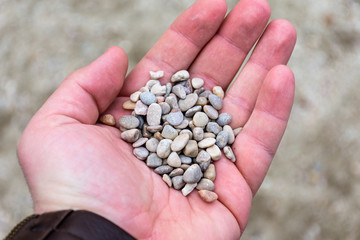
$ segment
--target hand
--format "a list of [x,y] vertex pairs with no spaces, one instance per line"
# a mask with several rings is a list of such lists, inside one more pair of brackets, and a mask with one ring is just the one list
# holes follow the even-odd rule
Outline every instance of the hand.
[[[19,142],[18,155],[34,201],[34,208],[36,213],[66,209],[87,209],[107,218],[137,238],[174,239],[238,239],[247,224],[252,199],[263,180],[286,127],[294,96],[294,78],[290,69],[283,65],[287,63],[295,44],[296,34],[291,24],[284,20],[275,20],[266,27],[270,14],[270,8],[265,0],[241,0],[224,20],[226,5],[224,0],[198,0],[179,17],[125,79],[128,58],[119,47],[112,47],[102,56],[88,66],[73,73],[59,87],[31,120]],[[202,201],[195,191],[185,198],[180,191],[168,188],[161,178],[133,155],[131,146],[120,139],[120,130],[96,122],[101,113],[112,113],[117,119],[126,112],[121,107],[126,97],[147,83],[149,71],[164,70],[166,80],[177,70],[189,69],[191,76],[204,78],[207,90],[218,84],[226,89],[259,36],[261,37],[250,59],[226,94],[223,111],[233,114],[232,127],[244,127],[232,147],[237,159],[236,165],[224,158],[216,162],[217,177],[215,181],[215,191],[219,197],[218,201],[208,204]]]

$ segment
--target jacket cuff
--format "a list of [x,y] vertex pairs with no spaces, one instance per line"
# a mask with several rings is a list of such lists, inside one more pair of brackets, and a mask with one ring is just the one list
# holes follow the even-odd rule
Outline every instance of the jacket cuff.
[[87,240],[105,240],[116,239],[133,240],[134,238],[126,232],[116,225],[103,217],[91,212],[83,210],[76,211],[72,210],[64,210],[62,211],[50,212],[39,215],[35,214],[26,218],[13,229],[5,239],[8,240],[19,240],[28,239],[41,240],[45,239],[50,240],[78,240],[82,239]]

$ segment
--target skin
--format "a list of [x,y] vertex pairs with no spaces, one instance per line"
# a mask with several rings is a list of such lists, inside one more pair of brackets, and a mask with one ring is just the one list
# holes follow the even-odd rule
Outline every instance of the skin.
[[[73,73],[62,83],[31,120],[19,141],[18,156],[34,202],[35,214],[65,209],[86,209],[107,218],[138,239],[238,239],[246,226],[249,217],[252,199],[263,181],[286,128],[294,97],[294,77],[290,69],[285,66],[292,52],[296,39],[296,32],[292,25],[284,20],[274,20],[267,26],[271,9],[265,0],[241,0],[225,18],[226,4],[224,0],[199,0],[183,13],[170,27],[127,77],[127,56],[120,47],[112,47],[100,57],[89,65]],[[163,84],[178,70],[189,69],[191,76],[203,78],[207,89],[219,85],[226,89],[242,64],[248,52],[260,36],[261,37],[252,55],[225,96],[223,111],[233,114],[232,128],[243,126],[232,147],[237,159],[235,164],[223,157],[215,163],[217,173],[215,192],[220,196],[218,200],[210,204],[203,202],[195,191],[185,198],[179,191],[169,188],[158,175],[133,156],[131,145],[121,140],[118,128],[101,125],[96,122],[102,113],[111,113],[118,119],[121,115],[129,114],[120,107],[130,94],[143,86],[149,78],[149,71],[164,70]]]

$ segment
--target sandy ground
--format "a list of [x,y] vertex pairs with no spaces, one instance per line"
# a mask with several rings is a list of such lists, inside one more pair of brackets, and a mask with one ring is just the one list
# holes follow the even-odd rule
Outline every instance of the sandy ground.
[[[298,41],[292,58],[289,64],[296,76],[296,98],[288,128],[268,175],[254,200],[252,214],[243,238],[252,240],[271,239],[360,239],[360,200],[360,104],[360,43],[360,0],[305,0],[301,1],[281,0],[270,0],[273,18],[286,18],[294,24],[298,33]],[[30,0],[24,1],[0,0],[0,188],[0,239],[4,236],[14,224],[32,212],[31,200],[16,157],[16,142],[30,118],[50,94],[68,74],[90,62],[112,45],[122,46],[129,55],[131,68],[135,65],[176,17],[194,1],[156,0],[152,1],[128,0],[79,1],[75,0]],[[236,1],[227,0],[229,7],[233,7]]]

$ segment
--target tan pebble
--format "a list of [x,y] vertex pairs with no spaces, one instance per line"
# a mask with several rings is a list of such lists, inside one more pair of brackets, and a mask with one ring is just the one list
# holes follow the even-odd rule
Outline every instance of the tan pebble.
[[222,98],[223,100],[224,96],[224,91],[221,86],[214,86],[212,91],[213,93],[214,94]]
[[134,110],[135,108],[136,103],[135,103],[130,100],[128,100],[123,103],[123,108],[126,110]]
[[207,169],[204,173],[204,177],[212,181],[215,181],[216,175],[215,165],[214,164],[210,164]]
[[109,126],[115,126],[116,123],[115,120],[114,116],[110,114],[104,114],[106,115],[102,115],[99,120],[102,123]]
[[150,138],[152,136],[151,132],[147,130],[148,125],[146,124],[144,124],[142,128],[142,131],[143,137],[148,138]]
[[183,164],[179,167],[185,171],[191,166],[187,164]]
[[132,130],[128,130],[121,133],[121,138],[127,142],[132,143],[133,143],[140,138],[141,134],[139,129],[130,129]]
[[130,95],[130,100],[135,103],[140,99],[140,96],[141,92],[139,91],[135,92],[134,93]]
[[201,196],[201,199],[208,203],[214,202],[214,201],[218,199],[218,195],[214,192],[206,190],[200,190],[198,191],[200,198]]
[[204,138],[214,138],[217,136],[213,133],[209,132],[205,132],[204,134]]
[[235,137],[241,132],[242,128],[243,127],[238,127],[240,128],[237,128],[233,130]]
[[221,157],[221,152],[220,148],[216,145],[214,145],[206,149],[206,152],[210,154],[209,155],[211,156],[211,159],[215,161],[220,159]]
[[163,140],[164,138],[161,134],[160,132],[156,132],[154,135],[154,139],[155,138],[159,141]]
[[148,140],[148,138],[139,138],[139,139],[131,145],[135,148],[136,148],[141,146],[145,144]]
[[168,176],[170,175],[164,174],[162,178],[166,184],[170,187],[172,187],[172,182],[170,177]]
[[207,103],[207,98],[203,97],[199,97],[196,103],[196,105],[205,106]]
[[183,151],[185,156],[192,157],[196,157],[198,154],[198,146],[197,141],[193,140],[189,140],[186,146],[185,147],[184,151]]
[[178,135],[173,141],[171,145],[171,150],[177,152],[175,151],[179,151],[183,149],[187,144],[189,140],[190,139],[188,134],[180,134],[182,135]]
[[233,162],[237,161],[236,160],[236,158],[230,146],[225,146],[223,149],[224,153],[227,158]]
[[188,134],[189,135],[189,139],[191,139],[193,137],[193,133],[189,130],[188,129],[184,129],[180,131],[179,135],[182,134]]
[[199,142],[198,143],[198,147],[201,148],[208,148],[214,145],[216,141],[214,138],[205,138]]

